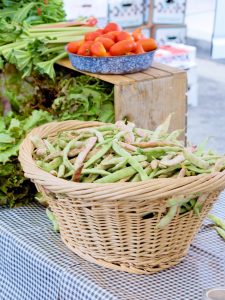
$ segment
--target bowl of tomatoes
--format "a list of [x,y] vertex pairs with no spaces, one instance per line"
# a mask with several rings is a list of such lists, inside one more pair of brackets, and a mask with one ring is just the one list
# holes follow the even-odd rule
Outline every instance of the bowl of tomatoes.
[[103,74],[123,74],[139,72],[148,69],[152,64],[152,63],[157,45],[155,40],[151,38],[147,38],[142,34],[141,29],[137,29],[131,33],[122,30],[120,26],[115,23],[108,23],[104,29],[98,29],[94,32],[87,32],[83,40],[68,43],[66,47],[72,66],[81,71]]

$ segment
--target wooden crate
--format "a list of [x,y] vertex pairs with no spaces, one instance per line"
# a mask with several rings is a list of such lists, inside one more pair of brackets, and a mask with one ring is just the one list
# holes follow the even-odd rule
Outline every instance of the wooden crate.
[[[187,84],[187,77],[185,71],[177,69],[164,65],[153,62],[153,66],[149,69],[142,72],[132,74],[120,75],[105,75],[80,72],[113,84],[114,86],[114,98],[115,116],[116,120],[120,120],[126,118],[130,121],[135,123],[136,126],[148,129],[154,129],[162,122],[163,122],[170,113],[174,113],[171,124],[171,130],[184,128],[186,133],[186,116],[187,102],[186,98]],[[60,65],[71,69],[74,69],[67,58],[59,62]]]

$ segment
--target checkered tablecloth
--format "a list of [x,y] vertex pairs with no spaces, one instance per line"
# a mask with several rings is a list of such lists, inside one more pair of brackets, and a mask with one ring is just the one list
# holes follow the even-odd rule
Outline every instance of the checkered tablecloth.
[[[122,272],[109,270],[87,262],[68,250],[61,240],[59,234],[54,233],[51,225],[45,215],[45,209],[35,204],[11,210],[0,208],[0,300],[122,300],[153,300],[157,299],[164,300],[201,300],[204,289],[212,287],[225,285],[225,243],[208,224],[207,220],[195,239],[185,260],[177,266],[153,275],[133,275]],[[225,193],[223,193],[214,208],[214,214],[225,218]]]

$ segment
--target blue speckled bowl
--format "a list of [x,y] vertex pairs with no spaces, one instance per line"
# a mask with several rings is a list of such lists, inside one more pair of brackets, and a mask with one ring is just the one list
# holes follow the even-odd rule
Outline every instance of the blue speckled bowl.
[[130,55],[119,56],[105,57],[96,57],[82,56],[71,53],[67,51],[69,55],[70,60],[73,67],[79,70],[93,73],[106,74],[121,74],[134,73],[142,71],[149,68],[152,63],[155,51],[156,50],[148,52],[142,54]]

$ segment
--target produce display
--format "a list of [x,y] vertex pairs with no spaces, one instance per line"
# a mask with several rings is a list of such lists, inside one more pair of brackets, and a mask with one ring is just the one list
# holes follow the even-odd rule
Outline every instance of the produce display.
[[44,123],[52,121],[51,115],[47,112],[34,110],[31,116],[27,117],[27,118],[15,116],[12,112],[8,113],[5,117],[0,117],[0,205],[7,205],[11,207],[19,204],[20,205],[28,202],[36,192],[34,185],[29,180],[24,177],[23,172],[18,159],[19,146],[25,136],[31,129]]
[[30,76],[34,71],[40,74],[47,74],[51,79],[55,79],[54,63],[60,59],[66,57],[67,53],[64,48],[65,46],[71,39],[76,40],[82,39],[85,33],[89,32],[96,29],[89,26],[75,26],[67,26],[63,23],[56,24],[52,27],[48,27],[44,24],[40,25],[31,26],[25,21],[30,10],[26,6],[14,14],[13,18],[9,20],[7,17],[0,19],[0,69],[3,69],[6,62],[14,64],[18,70],[22,73],[23,77]]
[[97,57],[114,56],[129,55],[142,54],[156,49],[157,45],[155,40],[151,38],[147,38],[142,34],[141,29],[137,29],[130,33],[123,31],[119,25],[115,23],[108,23],[104,29],[98,29],[92,32],[88,32],[84,35],[84,39],[71,42],[67,44],[67,50],[71,53],[83,56],[93,56]]
[[[181,131],[177,130],[170,133],[168,131],[171,116],[169,116],[165,122],[152,131],[136,128],[134,124],[129,122],[118,121],[115,125],[111,124],[76,130],[72,130],[59,133],[57,137],[53,139],[41,139],[36,136],[32,136],[31,140],[35,147],[33,156],[36,161],[37,166],[57,177],[82,183],[96,183],[135,182],[157,178],[177,178],[221,171],[225,169],[225,157],[217,155],[211,151],[204,151],[204,143],[197,147],[191,146],[185,148],[178,139]],[[201,195],[193,195],[169,199],[167,205],[168,209],[168,213],[161,221],[159,225],[161,228],[167,225],[176,213],[178,205],[182,214],[193,209],[197,214],[201,211],[202,205],[209,195],[203,194]]]

